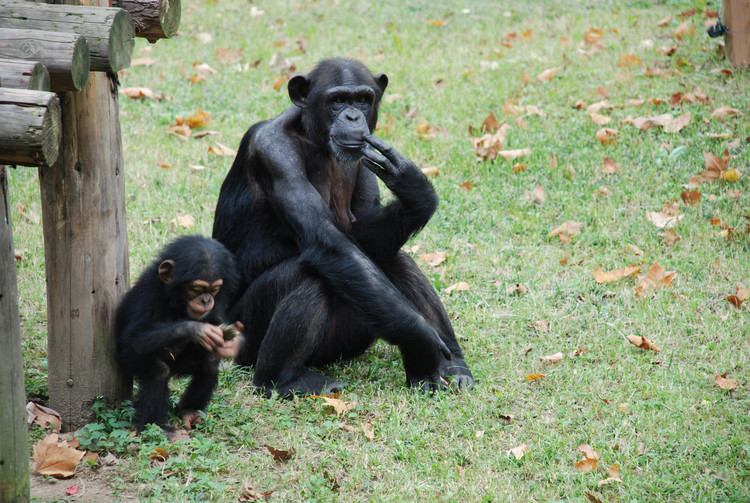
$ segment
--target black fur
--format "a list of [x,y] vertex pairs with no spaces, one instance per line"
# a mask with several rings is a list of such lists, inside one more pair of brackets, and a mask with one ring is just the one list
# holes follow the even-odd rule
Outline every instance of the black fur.
[[[136,283],[122,300],[116,312],[115,327],[118,360],[122,370],[136,379],[140,387],[135,402],[137,430],[141,431],[149,423],[163,425],[167,418],[169,393],[168,380],[175,375],[191,375],[192,379],[178,405],[178,414],[203,410],[210,400],[218,379],[218,359],[196,341],[197,335],[203,323],[218,324],[222,322],[227,302],[234,294],[239,278],[231,253],[217,240],[196,236],[187,236],[175,240],[163,250],[158,259],[145,269]],[[225,282],[214,299],[214,307],[206,317],[198,321],[190,317],[187,310],[188,295],[187,288],[196,278],[211,282],[221,279]],[[166,260],[174,261],[173,279],[167,284],[159,278],[159,265]]]
[[[281,394],[331,392],[343,386],[307,368],[359,355],[379,337],[401,348],[408,384],[430,390],[442,388],[451,378],[458,389],[469,389],[474,383],[441,301],[414,261],[399,248],[426,224],[437,207],[437,196],[431,184],[416,166],[383,141],[371,135],[377,122],[378,105],[389,80],[384,74],[373,75],[362,63],[347,59],[322,60],[309,75],[295,76],[288,85],[293,105],[276,118],[253,125],[244,136],[234,162],[222,186],[215,214],[213,236],[235,254],[245,283],[230,310],[230,317],[239,319],[246,327],[246,343],[236,360],[241,365],[255,365],[254,383],[268,393],[275,389]],[[382,207],[376,174],[396,196],[395,201]]]

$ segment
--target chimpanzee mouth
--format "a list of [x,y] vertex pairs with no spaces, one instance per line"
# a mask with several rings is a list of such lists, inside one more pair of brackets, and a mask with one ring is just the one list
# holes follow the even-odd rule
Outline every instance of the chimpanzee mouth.
[[355,150],[360,150],[365,148],[365,142],[361,140],[359,141],[353,140],[343,141],[336,138],[332,138],[332,141],[338,146],[346,149]]

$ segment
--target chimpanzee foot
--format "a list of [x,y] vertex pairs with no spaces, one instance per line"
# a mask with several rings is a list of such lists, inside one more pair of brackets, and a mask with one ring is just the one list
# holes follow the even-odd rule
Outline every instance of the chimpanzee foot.
[[264,396],[269,397],[275,392],[282,398],[291,398],[292,395],[328,395],[342,391],[346,385],[344,382],[331,380],[322,374],[307,369],[295,378],[278,383],[273,382],[269,383],[258,383],[254,378],[254,384],[263,391]]

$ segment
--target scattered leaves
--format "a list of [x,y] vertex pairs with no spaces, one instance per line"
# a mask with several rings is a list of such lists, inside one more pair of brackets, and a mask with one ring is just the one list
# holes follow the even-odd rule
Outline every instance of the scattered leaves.
[[535,381],[545,377],[545,374],[539,373],[529,373],[524,379],[524,381]]
[[418,255],[419,260],[428,265],[432,267],[436,267],[445,261],[447,257],[447,251],[436,252],[423,254]]
[[750,298],[750,290],[744,288],[740,288],[738,286],[734,295],[727,296],[725,300],[734,306],[740,308],[742,304]]
[[451,294],[455,291],[467,291],[471,289],[469,283],[465,282],[458,282],[446,288],[445,291],[446,294]]
[[636,288],[636,296],[639,297],[644,298],[648,292],[656,291],[662,288],[666,288],[671,287],[674,279],[676,275],[676,271],[666,271],[658,262],[654,262],[647,271],[646,274],[637,278],[638,285]]
[[562,224],[551,231],[548,235],[548,237],[552,237],[557,236],[561,242],[571,242],[571,238],[572,236],[580,234],[583,224],[582,222],[567,221]]
[[54,410],[30,401],[26,404],[26,409],[28,416],[27,420],[29,425],[36,424],[45,429],[50,428],[50,429],[59,431],[62,426],[62,420],[60,414]]
[[555,78],[558,72],[562,71],[562,67],[555,67],[553,68],[547,69],[540,73],[537,77],[538,81],[546,82],[550,81]]
[[541,357],[539,358],[540,362],[550,365],[556,364],[560,362],[564,359],[564,355],[561,351],[552,355]]
[[191,229],[195,226],[195,219],[192,215],[188,214],[183,214],[185,215],[181,215],[170,221],[170,224],[174,226],[178,226],[186,228]]
[[333,407],[333,408],[338,416],[349,410],[355,409],[356,402],[347,402],[338,398],[333,398],[333,397],[313,395],[312,398],[319,398],[323,399],[325,403],[322,405]]
[[619,131],[615,129],[609,128],[602,128],[596,133],[595,138],[603,145],[611,145],[616,144]]
[[580,460],[575,463],[575,468],[585,473],[595,469],[597,466],[597,459],[587,457]]
[[619,464],[613,464],[607,470],[609,477],[598,482],[598,486],[600,487],[604,485],[611,484],[615,482],[623,482],[620,477],[619,468]]

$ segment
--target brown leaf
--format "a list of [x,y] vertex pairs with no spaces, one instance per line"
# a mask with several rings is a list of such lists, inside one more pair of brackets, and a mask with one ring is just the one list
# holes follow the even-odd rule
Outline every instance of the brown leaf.
[[528,147],[523,149],[507,150],[501,150],[497,152],[497,156],[501,157],[506,160],[511,160],[529,155],[531,154],[531,151]]
[[586,458],[595,459],[595,460],[599,459],[599,455],[589,444],[583,443],[576,448],[576,452],[583,454]]
[[664,239],[664,243],[668,246],[672,245],[681,239],[674,229],[668,229],[658,235]]
[[618,280],[641,272],[640,267],[634,265],[625,268],[609,271],[607,272],[603,271],[603,266],[592,272],[597,283],[607,283],[614,282]]
[[724,374],[716,374],[714,384],[718,387],[725,390],[730,391],[737,387],[739,384],[739,382],[726,378],[727,374],[726,371]]
[[668,215],[663,212],[646,212],[646,216],[647,220],[660,229],[667,229],[672,228],[677,225],[678,222],[684,218],[684,215]]
[[421,168],[422,173],[429,177],[438,177],[439,175],[439,169],[434,166],[430,166],[432,167]]
[[561,362],[564,357],[564,355],[561,351],[552,355],[541,357],[539,359],[542,363],[550,365],[556,364],[560,362]]
[[119,94],[131,99],[154,98],[154,93],[151,89],[144,87],[128,87],[119,89]]
[[596,113],[592,113],[588,114],[589,119],[590,119],[597,124],[602,126],[607,124],[613,120],[609,117]]
[[535,381],[545,377],[545,374],[537,373],[532,373],[527,375],[524,379],[524,381]]
[[296,450],[292,447],[288,450],[282,450],[274,448],[268,445],[264,445],[272,455],[275,462],[279,464],[287,462],[296,454]]
[[598,482],[598,486],[600,487],[604,485],[611,484],[615,482],[623,482],[620,476],[619,468],[619,464],[613,464],[607,469],[609,477]]
[[215,145],[211,146],[208,150],[209,152],[219,156],[236,156],[236,151],[225,145],[216,141]]
[[191,128],[184,124],[173,124],[168,127],[167,133],[177,137],[181,139],[186,140],[191,136],[192,132]]
[[547,321],[542,319],[541,319],[529,324],[528,325],[528,326],[542,333],[547,333],[549,330],[549,325]]
[[716,109],[711,115],[711,116],[719,119],[723,119],[727,117],[738,115],[740,113],[739,110],[733,108],[728,106],[723,106]]
[[506,450],[506,456],[509,457],[512,455],[519,461],[524,455],[526,453],[530,452],[529,447],[525,444],[516,447],[508,450]]
[[603,145],[611,145],[616,144],[616,139],[619,132],[618,130],[610,128],[603,128],[596,132],[595,138]]
[[56,433],[47,436],[36,444],[34,446],[33,458],[35,462],[35,471],[40,474],[53,476],[59,478],[67,478],[73,476],[78,463],[83,457],[86,452],[77,450],[68,445],[67,442],[58,443],[59,437]]
[[44,428],[50,428],[59,431],[62,425],[62,420],[60,414],[54,410],[30,401],[27,403],[26,408],[28,416],[28,425],[36,424]]
[[338,416],[347,411],[355,408],[357,402],[346,402],[340,399],[324,396],[318,396],[314,395],[313,397],[317,398],[321,398],[325,401],[324,406],[328,406],[333,407]]
[[191,116],[186,118],[176,117],[175,120],[177,125],[186,125],[192,129],[205,126],[211,121],[211,115],[207,112],[203,111],[202,109],[198,108],[197,112]]
[[551,231],[548,235],[548,237],[552,237],[556,236],[560,237],[561,241],[566,240],[561,236],[567,236],[568,241],[571,236],[580,234],[583,224],[583,222],[567,221],[562,224],[556,228]]
[[652,341],[641,336],[637,336],[633,334],[627,335],[627,340],[632,344],[640,349],[649,350],[657,352],[661,351],[659,347],[655,345]]
[[365,436],[368,440],[373,441],[374,439],[374,427],[372,422],[370,421],[366,421],[368,422],[363,422],[361,423],[361,427],[365,435]]
[[490,134],[496,132],[500,126],[500,125],[495,116],[491,111],[487,118],[483,122],[482,126],[482,130]]
[[528,294],[528,288],[518,283],[508,286],[505,292],[509,295],[515,295],[519,296]]
[[546,195],[544,190],[541,184],[537,184],[533,190],[529,193],[527,193],[528,196],[534,204],[540,205],[544,203],[546,199]]
[[644,255],[644,251],[637,247],[637,246],[630,244],[626,244],[626,247],[633,253],[637,256],[641,256]]
[[593,458],[583,458],[575,463],[575,468],[585,473],[595,469],[597,466],[597,460]]
[[186,228],[191,229],[195,226],[195,219],[192,215],[188,214],[183,214],[185,215],[181,215],[170,221],[170,224],[174,226],[178,226]]
[[668,133],[677,133],[689,124],[691,119],[691,113],[690,112],[684,114],[677,117],[668,124],[664,125],[664,131]]
[[742,304],[750,298],[750,290],[743,288],[736,287],[736,294],[727,296],[726,300],[733,305],[738,308],[740,308]]
[[458,282],[446,288],[445,291],[446,294],[451,294],[455,291],[467,291],[471,289],[469,283],[465,282]]
[[640,58],[633,54],[622,54],[618,66],[623,68],[636,66],[640,66],[643,64]]
[[681,193],[681,198],[687,205],[692,206],[697,206],[699,203],[702,194],[698,191],[694,190],[686,190]]
[[676,275],[676,271],[666,271],[658,262],[654,262],[647,271],[646,274],[637,278],[638,285],[636,288],[636,296],[643,298],[645,297],[647,292],[659,290],[659,289],[671,287],[674,279]]
[[445,261],[447,256],[447,251],[439,251],[441,252],[436,252],[424,254],[419,254],[418,257],[422,262],[432,267],[436,267]]
[[562,70],[562,67],[556,67],[545,70],[536,76],[539,81],[547,82],[552,80],[556,76],[558,72]]
[[616,162],[609,157],[605,157],[603,160],[602,172],[605,174],[618,174],[621,172],[621,168],[620,164]]

